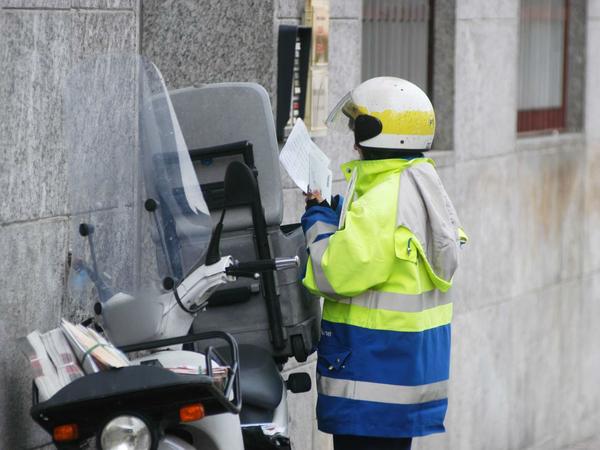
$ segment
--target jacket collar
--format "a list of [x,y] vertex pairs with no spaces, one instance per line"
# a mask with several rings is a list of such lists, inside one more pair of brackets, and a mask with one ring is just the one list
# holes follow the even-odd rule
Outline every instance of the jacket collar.
[[406,159],[397,158],[393,159],[373,160],[355,160],[342,164],[341,168],[347,181],[349,181],[354,170],[357,170],[357,176],[355,189],[359,196],[370,189],[383,181],[391,175],[395,173],[399,174],[404,170],[416,164],[427,162],[434,166],[435,164],[433,160],[429,158],[422,158]]

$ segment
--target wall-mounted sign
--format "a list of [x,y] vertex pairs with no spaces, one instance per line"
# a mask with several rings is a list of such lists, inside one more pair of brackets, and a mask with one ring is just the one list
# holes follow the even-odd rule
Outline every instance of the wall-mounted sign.
[[307,27],[300,27],[293,25],[282,25],[279,29],[278,52],[277,116],[276,127],[278,140],[282,141],[286,138],[298,118],[304,119],[306,110],[308,76],[310,61],[310,54],[312,30]]
[[329,54],[328,50],[329,32],[329,0],[306,0],[304,19],[304,24],[312,29],[310,68],[308,75],[306,107],[304,120],[312,136],[326,134],[325,122],[328,112],[328,62]]

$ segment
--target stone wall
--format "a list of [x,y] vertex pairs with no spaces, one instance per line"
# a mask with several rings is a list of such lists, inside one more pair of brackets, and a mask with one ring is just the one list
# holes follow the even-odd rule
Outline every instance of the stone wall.
[[[600,0],[588,0],[587,50],[585,54],[584,131],[539,137],[516,136],[518,24],[518,0],[487,1],[457,0],[455,30],[446,32],[454,44],[454,83],[446,92],[453,97],[453,128],[447,150],[431,152],[470,238],[456,279],[451,394],[446,434],[415,440],[415,449],[560,449],[598,433],[600,426],[600,388],[597,381],[600,370],[600,329],[595,322],[600,313],[600,138]],[[61,131],[61,85],[70,66],[84,55],[100,51],[140,50],[155,60],[170,88],[209,82],[238,80],[260,82],[275,98],[277,26],[282,23],[299,23],[304,0],[217,1],[99,0],[0,0],[0,156],[0,191],[5,195],[0,205],[0,269],[3,284],[0,307],[0,448],[24,448],[47,441],[29,418],[30,372],[16,349],[15,339],[35,328],[51,328],[61,315],[75,314],[65,300],[65,275],[68,246],[66,192],[68,180]],[[330,59],[330,105],[360,81],[360,0],[331,0]],[[293,442],[296,450],[332,448],[328,436],[316,432],[313,393],[289,396]],[[353,157],[351,138],[332,134],[316,140],[336,166]],[[303,208],[303,198],[284,174],[285,222],[297,222]],[[289,364],[285,371],[314,370],[314,357],[306,365]],[[333,190],[341,192],[345,187],[338,172]]]
[[2,283],[0,305],[0,449],[19,449],[42,444],[50,440],[29,417],[31,378],[29,367],[17,348],[16,339],[36,328],[46,330],[57,325],[60,317],[74,315],[75,311],[65,300],[65,280],[68,246],[67,174],[62,131],[62,84],[71,66],[83,56],[99,52],[138,51],[138,6],[136,0],[0,0],[0,54],[2,58],[0,73],[0,190],[3,194],[0,210],[0,268]]
[[453,156],[445,160],[441,171],[471,240],[464,253],[456,280],[451,391],[446,434],[417,440],[415,449],[560,449],[599,432],[600,390],[596,381],[600,363],[597,347],[600,335],[594,321],[600,311],[598,219],[600,190],[593,168],[598,167],[597,111],[599,107],[598,68],[600,63],[598,14],[600,1],[590,0],[587,30],[585,132],[537,137],[516,136],[518,25],[518,1],[485,2],[458,0],[456,30],[455,138]]

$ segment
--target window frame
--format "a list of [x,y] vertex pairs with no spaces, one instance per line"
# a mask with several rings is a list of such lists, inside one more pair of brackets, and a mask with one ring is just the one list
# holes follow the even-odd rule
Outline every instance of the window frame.
[[517,134],[536,134],[567,131],[567,116],[568,96],[569,74],[569,29],[571,2],[570,0],[564,0],[563,37],[562,91],[561,106],[557,108],[517,109]]
[[[456,27],[457,23],[456,16],[456,0],[428,0],[429,6],[429,21],[428,36],[429,42],[427,60],[427,93],[434,106],[436,114],[436,136],[434,140],[432,150],[451,151],[454,147],[454,132],[455,94],[454,90],[455,80],[455,57]],[[361,68],[361,81],[363,76]]]

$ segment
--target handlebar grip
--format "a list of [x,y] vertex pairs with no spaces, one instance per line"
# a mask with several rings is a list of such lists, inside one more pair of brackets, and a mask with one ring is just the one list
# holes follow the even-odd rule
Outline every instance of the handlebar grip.
[[296,268],[300,266],[300,259],[297,255],[293,257],[285,258],[286,257],[279,258],[275,258],[275,264],[276,270],[283,270],[292,268]]

